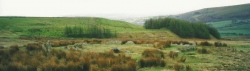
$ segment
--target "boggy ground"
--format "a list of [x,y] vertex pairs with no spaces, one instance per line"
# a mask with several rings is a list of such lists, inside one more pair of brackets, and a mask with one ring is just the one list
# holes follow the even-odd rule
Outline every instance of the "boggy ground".
[[[196,49],[194,49],[183,51],[178,51],[182,48],[187,48],[183,45],[175,45],[169,46],[171,47],[164,46],[164,48],[158,49],[158,47],[163,47],[159,45],[155,46],[160,42],[165,40],[132,40],[134,39],[125,40],[129,42],[122,44],[124,40],[120,39],[102,39],[101,41],[97,41],[98,39],[89,39],[89,42],[77,39],[78,40],[59,40],[55,39],[50,41],[58,45],[52,44],[52,49],[50,56],[38,47],[35,50],[27,49],[27,43],[32,43],[39,42],[40,45],[47,42],[43,40],[31,40],[9,39],[3,39],[0,44],[5,47],[0,49],[2,53],[0,57],[0,69],[3,70],[13,71],[14,70],[23,70],[21,71],[30,70],[50,70],[48,71],[56,70],[60,70],[60,68],[67,70],[82,70],[86,69],[92,71],[117,71],[121,70],[126,71],[136,70],[141,71],[172,71],[176,70],[185,71],[204,71],[233,70],[246,70],[246,71],[250,70],[250,63],[248,55],[250,54],[249,48],[248,41],[234,41],[212,40],[192,40],[194,39],[176,40],[179,41],[187,41],[190,43],[194,44],[196,41],[197,45],[195,45]],[[207,46],[199,45],[199,43],[204,41],[207,41],[212,44],[217,41],[227,43],[228,47],[223,47]],[[156,51],[149,54],[149,57],[153,57],[157,58],[158,50],[164,55],[158,59],[152,59],[145,57],[145,50]],[[17,43],[19,50],[8,48]],[[74,43],[85,43],[80,47],[75,48]],[[112,52],[113,48],[117,48],[121,51],[118,53]],[[142,60],[146,61],[146,67],[142,67],[141,62]],[[23,58],[17,57],[17,54],[22,54]],[[173,52],[179,52],[175,56]],[[27,62],[27,60],[33,61],[33,63]],[[173,44],[173,40],[166,40],[171,42]],[[206,51],[204,54],[202,49]],[[98,42],[92,42],[95,40]],[[65,41],[71,41],[66,43]],[[26,56],[29,59],[25,59]],[[162,65],[156,65],[160,63]],[[94,57],[90,57],[94,55]]]

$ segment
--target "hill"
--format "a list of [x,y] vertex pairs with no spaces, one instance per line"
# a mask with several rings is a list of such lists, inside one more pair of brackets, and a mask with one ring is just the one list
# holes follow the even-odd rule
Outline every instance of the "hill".
[[241,5],[227,6],[223,7],[207,8],[199,10],[189,12],[178,15],[172,16],[173,17],[180,19],[187,20],[187,21],[204,22],[213,22],[225,20],[240,19],[246,19],[250,18],[250,4],[243,4]]
[[[133,38],[146,38],[142,36],[146,36],[151,37],[153,38],[165,33],[166,36],[163,37],[167,37],[170,36],[176,38],[178,37],[169,31],[153,30],[147,30],[142,27],[143,26],[136,25],[126,22],[114,20],[104,19],[106,18],[87,17],[0,17],[0,30],[1,32],[0,37],[10,37],[29,36],[33,36],[52,37],[66,37],[63,35],[64,29],[67,26],[79,26],[88,27],[88,25],[97,24],[98,24],[106,28],[111,30],[113,32],[118,33],[118,37],[121,38],[128,38],[126,37]],[[157,35],[158,33],[156,32],[159,32],[159,35]]]
[[195,22],[204,22],[213,27],[217,28],[217,29],[222,36],[250,36],[250,32],[249,34],[250,28],[246,26],[249,26],[250,24],[250,4],[244,4],[240,5],[228,6],[223,7],[207,8],[199,10],[189,12],[178,15],[167,16],[170,17],[171,17],[184,20]]

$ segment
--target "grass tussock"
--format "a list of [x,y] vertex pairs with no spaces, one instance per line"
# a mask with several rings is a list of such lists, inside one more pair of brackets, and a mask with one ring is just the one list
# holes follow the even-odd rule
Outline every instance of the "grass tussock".
[[226,43],[216,42],[214,44],[215,47],[227,47],[227,44]]
[[[100,52],[83,52],[75,50],[63,51],[65,50],[56,49],[52,49],[48,55],[44,51],[40,50],[34,51],[30,51],[15,49],[17,48],[16,46],[12,46],[11,48],[5,50],[1,49],[0,52],[0,63],[1,71],[37,71],[35,70],[44,71],[98,71],[102,70],[123,71],[136,71],[136,67],[137,65],[135,60],[130,57],[125,55],[126,54],[121,54],[115,55],[112,51]],[[9,51],[10,52],[13,51],[12,55],[9,55]]]
[[203,47],[202,48],[198,48],[197,51],[198,53],[203,54],[208,54],[212,52],[207,48]]
[[182,63],[175,63],[173,67],[175,71],[181,71],[184,67]]
[[145,49],[142,54],[142,57],[139,62],[141,68],[146,67],[159,66],[163,67],[167,64],[166,63],[164,60],[165,57],[163,52],[159,50],[155,49]]
[[146,57],[148,58],[141,58],[139,64],[140,62],[140,67],[142,68],[146,67],[159,66],[164,67],[166,64],[166,62],[160,58],[150,57]]
[[154,48],[163,49],[169,47],[171,47],[171,41],[157,41],[159,42],[153,45]]
[[204,41],[199,44],[202,46],[212,46],[214,44],[212,44],[207,41]]
[[186,57],[184,56],[182,56],[178,61],[178,62],[183,63],[186,61]]
[[169,57],[174,59],[178,57],[179,52],[174,51],[170,51],[168,55],[169,55]]
[[161,51],[157,49],[145,49],[142,53],[142,57],[146,58],[149,57],[163,58],[165,58],[164,53]]
[[26,50],[30,51],[37,50],[42,50],[42,43],[28,43],[26,46]]
[[9,53],[12,54],[13,54],[19,51],[20,50],[18,45],[14,44],[16,45],[11,45],[9,49]]

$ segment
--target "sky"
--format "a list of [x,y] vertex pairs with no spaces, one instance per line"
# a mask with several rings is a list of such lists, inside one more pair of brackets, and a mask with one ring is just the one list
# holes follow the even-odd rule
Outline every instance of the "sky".
[[44,17],[54,17],[75,16],[84,16],[105,17],[142,17],[151,16],[170,15],[174,15],[200,9],[214,7],[228,6],[232,5],[245,4],[250,3],[250,0],[0,0],[0,16],[23,16]]

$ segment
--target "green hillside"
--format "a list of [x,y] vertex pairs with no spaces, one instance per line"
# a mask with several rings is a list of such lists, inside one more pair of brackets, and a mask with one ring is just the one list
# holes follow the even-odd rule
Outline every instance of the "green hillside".
[[250,31],[249,33],[250,29],[250,26],[249,28],[250,24],[250,21],[247,19],[243,20],[238,20],[238,21],[234,23],[234,22],[231,21],[233,20],[228,20],[216,22],[209,22],[208,24],[213,27],[217,28],[218,30],[222,36],[250,36]]
[[122,33],[128,31],[134,32],[138,31],[143,30],[143,27],[135,25],[125,22],[120,21],[112,20],[101,18],[80,17],[74,17],[76,18],[70,17],[1,17],[0,20],[0,28],[1,32],[9,33],[9,34],[5,36],[12,35],[14,34],[18,36],[19,35],[44,36],[49,36],[54,37],[63,36],[63,30],[65,27],[66,26],[80,26],[87,27],[87,25],[96,24],[98,24],[104,27],[112,30],[113,32],[116,31],[119,33]]
[[221,7],[207,8],[203,9],[190,12],[174,16],[173,17],[180,19],[191,21],[200,22],[213,22],[225,20],[238,19],[246,19],[250,18],[250,4],[242,4],[244,5],[239,5],[229,6]]
[[1,31],[0,37],[14,37],[14,38],[22,36],[29,36],[48,37],[67,37],[64,35],[65,27],[67,26],[71,27],[78,26],[84,27],[83,29],[90,27],[89,25],[97,24],[102,26],[103,28],[110,29],[112,33],[117,33],[118,36],[116,37],[121,38],[132,38],[143,39],[148,38],[146,39],[155,38],[160,38],[173,39],[180,38],[168,30],[147,30],[143,28],[143,26],[136,25],[126,22],[114,20],[105,19],[105,18],[85,17],[0,17],[0,33]]
[[250,20],[249,22],[250,16],[250,4],[243,4],[241,5],[228,6],[222,7],[207,8],[190,12],[184,13],[179,15],[171,16],[178,19],[180,19],[195,22],[205,22],[211,26],[217,28],[217,29],[221,35],[222,36],[250,36],[250,32],[249,34],[250,28],[247,26],[250,26]]

